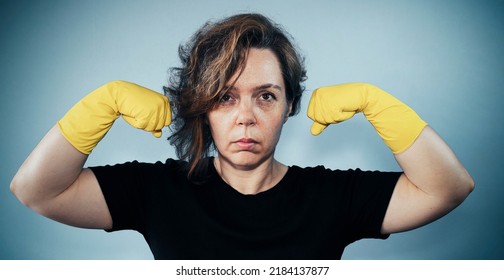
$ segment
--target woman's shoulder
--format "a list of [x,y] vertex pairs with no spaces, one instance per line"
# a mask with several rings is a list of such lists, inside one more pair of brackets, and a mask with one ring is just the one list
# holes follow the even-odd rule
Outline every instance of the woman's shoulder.
[[288,167],[293,173],[309,175],[336,174],[345,174],[358,173],[363,171],[359,168],[351,169],[352,168],[344,169],[330,168],[323,165],[309,166],[304,166],[304,167],[296,165],[292,165]]
[[293,182],[328,183],[332,185],[340,183],[346,183],[357,180],[361,180],[362,178],[377,179],[390,172],[385,172],[374,170],[363,170],[359,168],[350,168],[344,169],[332,168],[322,165],[301,167],[296,165],[293,165],[289,167],[290,178]]
[[90,166],[89,168],[95,172],[117,173],[118,172],[124,174],[154,173],[177,172],[183,172],[183,171],[187,165],[187,162],[171,158],[167,158],[166,160],[162,161],[149,162],[136,160],[126,161],[126,162],[110,164],[99,166]]
[[327,167],[323,165],[311,166],[304,166],[292,165],[289,166],[288,177],[292,183],[299,183],[304,184],[307,182],[313,183],[314,182],[321,182],[329,180],[332,180],[336,177],[340,176],[344,176],[349,173],[353,172],[353,170],[346,170],[332,169]]
[[399,173],[395,171],[368,170],[362,169],[357,167],[353,168],[349,167],[350,168],[339,168],[327,167],[323,165],[309,166],[302,167],[297,165],[292,165],[288,168],[294,173],[319,175],[323,174],[344,175],[349,175],[368,174],[391,173]]

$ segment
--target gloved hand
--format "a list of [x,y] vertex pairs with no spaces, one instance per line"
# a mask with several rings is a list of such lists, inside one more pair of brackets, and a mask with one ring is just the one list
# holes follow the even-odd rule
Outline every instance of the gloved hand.
[[308,117],[314,121],[310,131],[314,135],[319,135],[329,124],[336,124],[350,118],[361,111],[376,130],[387,146],[391,149],[394,154],[400,153],[408,148],[416,139],[427,124],[409,107],[391,95],[377,87],[366,83],[351,83],[319,88],[313,92],[308,107]]
[[161,137],[163,128],[171,123],[171,110],[167,97],[161,94],[135,84],[123,81],[115,81],[103,85],[86,96],[73,106],[58,123],[59,128],[64,137],[77,149],[85,154],[89,154],[110,129],[114,121],[121,115],[125,121],[134,127],[150,132],[156,137]]

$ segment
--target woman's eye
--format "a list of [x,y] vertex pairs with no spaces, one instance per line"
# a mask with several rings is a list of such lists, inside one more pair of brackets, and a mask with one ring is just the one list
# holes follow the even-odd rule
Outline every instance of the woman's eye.
[[276,100],[276,98],[273,94],[269,93],[262,93],[264,94],[260,94],[262,95],[260,96],[262,100],[270,101],[272,100]]
[[220,98],[220,102],[222,103],[226,103],[230,101],[231,100],[231,96],[229,94],[225,94]]

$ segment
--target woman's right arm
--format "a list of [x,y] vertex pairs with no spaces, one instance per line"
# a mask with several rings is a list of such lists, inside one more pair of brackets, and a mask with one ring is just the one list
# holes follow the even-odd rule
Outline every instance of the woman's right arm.
[[66,224],[79,227],[108,229],[112,228],[112,219],[98,181],[90,169],[83,168],[85,161],[94,148],[105,135],[119,115],[132,126],[147,131],[152,132],[154,136],[160,137],[162,128],[171,123],[171,112],[169,103],[166,97],[158,93],[132,83],[121,81],[113,81],[95,90],[75,104],[58,123],[47,134],[24,162],[11,182],[11,190],[20,201],[37,212],[47,217]]
[[40,142],[21,166],[11,182],[10,188],[13,194],[25,205],[42,215],[62,223],[74,226],[88,228],[110,229],[112,225],[112,219],[98,182],[91,170],[83,168],[88,155],[79,151],[65,139],[56,124]]

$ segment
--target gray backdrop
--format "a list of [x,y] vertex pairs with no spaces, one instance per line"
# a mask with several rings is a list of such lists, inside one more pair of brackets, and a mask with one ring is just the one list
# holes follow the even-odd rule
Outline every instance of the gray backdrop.
[[[343,255],[343,259],[503,259],[504,237],[503,176],[503,130],[504,55],[504,5],[502,1],[276,1],[269,0],[253,1],[20,1],[0,1],[0,45],[1,89],[0,118],[2,125],[0,175],[0,259],[151,259],[152,255],[140,234],[128,231],[109,234],[99,230],[84,230],[59,224],[36,214],[19,203],[9,191],[10,180],[26,157],[51,126],[78,100],[93,89],[109,81],[119,79],[135,82],[158,91],[167,83],[167,68],[178,65],[177,47],[208,19],[218,19],[239,12],[261,12],[283,25],[294,37],[306,57],[309,78],[301,113],[287,122],[277,153],[278,159],[289,165],[309,166],[322,164],[332,168],[355,168],[385,170],[399,170],[392,155],[362,115],[327,130],[320,136],[314,137],[309,134],[310,123],[305,113],[311,90],[319,86],[356,81],[375,83],[415,109],[450,145],[475,179],[477,187],[464,204],[442,219],[415,231],[392,235],[388,240],[363,240],[350,245]],[[165,139],[156,139],[149,134],[132,128],[120,119],[90,157],[87,165],[99,165],[136,159],[150,162],[175,156],[173,150]]]

